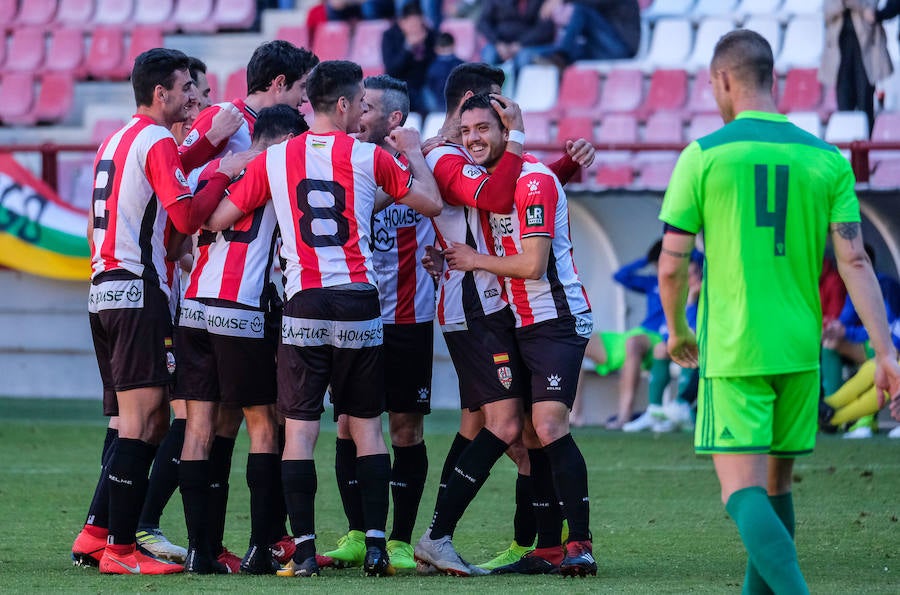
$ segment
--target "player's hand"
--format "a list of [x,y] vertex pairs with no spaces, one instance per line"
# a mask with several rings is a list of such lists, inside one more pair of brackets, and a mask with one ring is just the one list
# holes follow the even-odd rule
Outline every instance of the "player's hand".
[[500,117],[502,123],[507,130],[515,130],[524,131],[524,122],[521,110],[518,104],[513,101],[512,99],[499,94],[490,94],[491,104]]
[[444,253],[432,245],[427,245],[425,248],[425,253],[421,260],[423,266],[428,274],[435,280],[439,279],[443,271],[444,263]]
[[226,174],[233,180],[241,173],[248,163],[260,153],[258,150],[253,149],[237,153],[228,152],[221,160],[217,172]]
[[229,103],[214,115],[211,122],[211,127],[206,136],[212,145],[216,146],[233,135],[240,128],[244,121],[244,117],[238,108]]
[[449,244],[444,251],[444,256],[450,268],[454,270],[470,271],[477,268],[476,261],[478,253],[466,244]]
[[874,383],[878,398],[879,408],[883,406],[887,400],[891,400],[891,409],[892,415],[900,421],[900,404],[898,404],[900,392],[900,366],[895,359],[896,355],[876,357],[876,366],[874,378]]
[[593,162],[595,157],[596,151],[592,144],[585,139],[581,138],[575,141],[566,141],[566,151],[570,158],[583,168],[589,167]]
[[427,155],[430,151],[447,143],[447,139],[441,135],[437,135],[426,140],[422,145],[422,149],[423,155]]
[[667,346],[669,354],[673,361],[679,365],[686,368],[697,368],[699,359],[696,337],[693,332],[688,329],[685,333],[681,334],[671,333],[667,342]]
[[392,130],[385,140],[389,145],[397,151],[407,154],[411,152],[416,152],[421,151],[421,141],[419,132],[411,128],[398,127]]

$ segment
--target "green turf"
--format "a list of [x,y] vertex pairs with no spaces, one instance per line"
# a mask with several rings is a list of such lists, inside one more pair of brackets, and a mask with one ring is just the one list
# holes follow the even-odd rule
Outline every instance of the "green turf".
[[[380,579],[362,578],[358,570],[328,571],[316,580],[234,576],[100,577],[95,569],[73,568],[68,557],[72,540],[81,526],[97,476],[99,452],[105,432],[98,401],[0,399],[0,590],[29,593],[49,591],[84,592],[204,591],[265,592],[310,589],[329,593],[366,592],[411,592],[423,590],[503,592],[718,593],[739,593],[746,559],[735,529],[720,503],[710,460],[693,456],[689,435],[628,435],[584,428],[575,433],[589,466],[594,546],[601,572],[596,579],[567,580],[557,577],[489,577],[474,579],[405,575]],[[822,436],[815,455],[797,463],[795,491],[799,558],[813,593],[896,593],[900,582],[900,525],[900,441],[890,441],[882,435],[872,440],[846,442],[835,436]],[[515,468],[503,459],[460,524],[454,540],[463,556],[481,562],[510,542]],[[329,549],[345,527],[333,477],[333,425],[325,423],[318,453],[319,489],[316,508],[320,550]],[[246,439],[242,434],[234,458],[225,544],[241,556],[249,533],[248,496],[244,478]],[[423,532],[433,506],[437,475],[456,426],[455,412],[437,412],[427,419],[426,431],[431,467],[416,534]],[[180,499],[176,493],[163,518],[163,529],[177,544],[186,542]]]

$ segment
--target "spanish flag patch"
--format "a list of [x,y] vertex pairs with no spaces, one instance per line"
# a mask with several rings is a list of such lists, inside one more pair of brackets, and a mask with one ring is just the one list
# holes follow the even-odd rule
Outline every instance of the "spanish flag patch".
[[499,364],[508,363],[510,360],[508,353],[493,354],[493,360],[495,364]]

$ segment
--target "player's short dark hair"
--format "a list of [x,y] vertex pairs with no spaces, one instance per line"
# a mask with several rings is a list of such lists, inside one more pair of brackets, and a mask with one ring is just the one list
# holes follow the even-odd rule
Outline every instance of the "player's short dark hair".
[[400,111],[402,115],[401,126],[405,123],[410,110],[410,104],[408,92],[408,87],[406,82],[386,74],[367,77],[364,81],[364,85],[366,89],[383,91],[383,108],[386,113],[390,113],[394,111]]
[[299,135],[307,131],[309,127],[303,116],[293,107],[282,104],[264,108],[259,111],[254,127],[252,141],[265,140],[273,140],[287,134]]
[[154,48],[144,52],[137,56],[131,74],[131,78],[136,104],[140,106],[148,106],[152,105],[154,90],[158,84],[169,90],[173,88],[176,71],[189,69],[189,57],[179,50],[163,48]]
[[315,112],[329,113],[333,111],[336,103],[341,96],[350,99],[355,98],[359,85],[363,79],[361,66],[353,62],[338,60],[321,62],[312,70],[307,81],[307,95]]
[[411,16],[423,16],[423,11],[421,6],[418,0],[408,0],[402,7],[400,11],[400,18],[403,18]]
[[659,260],[662,248],[662,239],[660,238],[651,246],[646,255],[646,260],[650,263],[657,263]]
[[726,68],[741,81],[758,89],[766,91],[771,89],[773,84],[774,59],[771,47],[767,40],[759,34],[753,31],[745,29],[738,29],[726,33],[716,44],[711,62],[711,69]]
[[315,66],[320,61],[313,53],[304,48],[299,48],[286,40],[274,40],[262,44],[255,50],[248,63],[247,70],[247,84],[248,94],[267,91],[276,77],[284,74],[286,86],[292,85]]
[[503,86],[505,79],[505,75],[502,69],[483,63],[464,63],[455,67],[450,73],[446,82],[444,92],[448,111],[455,109],[466,92],[471,91],[475,94],[485,94],[490,92],[493,85]]
[[207,74],[207,65],[201,60],[193,56],[189,56],[189,64],[188,68],[190,73],[191,78],[196,82],[198,78],[198,73]]
[[435,40],[435,47],[442,48],[453,47],[455,44],[455,38],[451,33],[447,32],[439,32]]
[[482,108],[488,110],[496,119],[501,129],[506,130],[499,115],[493,107],[491,103],[491,97],[487,94],[477,94],[468,98],[462,105],[460,109],[460,115],[470,110]]

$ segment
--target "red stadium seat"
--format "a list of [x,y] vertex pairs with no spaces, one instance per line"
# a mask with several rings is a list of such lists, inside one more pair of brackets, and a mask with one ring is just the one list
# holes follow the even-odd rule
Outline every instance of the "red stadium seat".
[[651,77],[647,96],[638,111],[641,118],[645,119],[657,111],[675,111],[683,108],[687,98],[687,90],[688,76],[686,71],[682,69],[659,69],[654,71]]
[[3,75],[0,81],[0,119],[4,124],[15,125],[32,125],[37,122],[32,109],[35,101],[34,82],[34,75],[29,72],[11,72]]
[[653,143],[683,143],[684,141],[682,126],[682,120],[679,114],[671,112],[658,112],[653,114],[647,119],[644,130],[644,142]]
[[550,144],[553,140],[550,133],[550,119],[549,115],[543,112],[523,112],[524,125],[527,136],[526,144],[536,144],[543,145]]
[[94,12],[94,4],[93,0],[59,0],[57,11],[54,20],[56,24],[69,27],[78,27],[85,28],[91,26]]
[[15,21],[15,26],[30,25],[47,25],[52,21],[57,9],[57,0],[27,0],[21,2],[18,14]]
[[587,115],[595,112],[599,98],[600,82],[600,76],[598,70],[587,68],[579,68],[576,64],[564,70],[556,108],[552,110],[559,115]]
[[251,27],[256,19],[257,9],[257,5],[256,0],[217,0],[213,14],[213,19],[219,29],[245,30]]
[[40,27],[27,26],[15,28],[12,33],[8,53],[3,70],[8,71],[27,71],[36,72],[44,62],[45,52],[45,30]]
[[700,114],[693,117],[689,124],[687,135],[688,140],[692,141],[709,134],[717,130],[723,126],[722,117],[718,114]]
[[566,116],[559,120],[556,138],[557,143],[563,144],[568,140],[575,140],[579,138],[584,138],[591,142],[595,141],[593,117],[588,116]]
[[641,103],[643,91],[643,75],[641,71],[636,69],[612,69],[607,76],[601,95],[599,110],[604,113],[613,112],[634,112]]
[[814,111],[819,108],[822,98],[822,87],[817,75],[817,70],[810,68],[799,68],[788,71],[785,80],[784,90],[778,102],[778,110],[783,113],[794,111]]
[[390,21],[383,19],[378,20],[360,21],[356,26],[350,46],[348,59],[359,64],[365,71],[379,68],[383,71],[384,66],[380,49],[383,34],[391,25]]
[[718,113],[718,108],[713,95],[712,86],[709,80],[709,73],[708,69],[698,69],[695,74],[689,98],[685,110],[686,115]]
[[86,74],[84,66],[85,51],[84,34],[81,29],[64,27],[56,30],[52,33],[43,70],[50,72],[68,72],[78,79],[83,78]]
[[[900,142],[900,112],[882,112],[877,115],[874,123],[870,140],[874,142]],[[884,150],[878,151],[874,150],[869,153],[870,163],[874,163],[887,160],[895,160],[900,158],[900,151],[894,150]]]
[[94,122],[91,134],[91,143],[98,144],[102,143],[105,139],[124,126],[126,122],[120,119],[114,118],[108,119],[99,119]]
[[130,71],[131,64],[125,65],[126,54],[125,50],[124,33],[122,29],[115,27],[95,28],[86,60],[86,66],[89,76],[98,79],[124,79]]
[[[275,38],[278,39],[288,41],[298,47],[309,48],[309,36],[307,27],[304,25],[298,25],[296,26],[283,26],[278,29]],[[380,48],[380,44],[376,47]]]
[[95,25],[124,26],[128,24],[134,11],[134,0],[96,0],[96,8],[93,20]]
[[478,60],[478,42],[476,34],[475,22],[471,19],[463,18],[450,18],[442,20],[439,30],[450,33],[454,37],[455,43],[455,54],[464,61]]
[[[322,61],[331,60],[345,60],[349,54],[350,44],[350,27],[347,22],[339,21],[331,21],[322,24],[318,27],[314,41],[312,50]],[[376,50],[374,47],[371,51],[380,53],[380,43]]]
[[623,143],[630,144],[638,142],[638,129],[637,120],[635,116],[631,114],[613,114],[603,117],[596,135],[596,141],[603,143]]
[[662,160],[662,159],[644,161],[640,171],[640,178],[637,186],[652,190],[665,190],[667,187],[676,163],[676,158]]
[[881,160],[877,165],[869,180],[870,188],[883,190],[900,188],[900,159]]
[[238,98],[242,99],[247,96],[247,84],[246,80],[247,72],[245,66],[232,72],[228,77],[226,81],[224,95],[220,100],[223,101],[230,101]]
[[214,0],[178,0],[172,18],[173,22],[185,32],[213,32],[216,28],[216,24],[212,17],[214,5]]
[[141,26],[136,27],[132,30],[126,65],[127,65],[129,72],[133,66],[134,62],[138,55],[152,48],[163,47],[163,30],[154,26]]
[[597,169],[597,174],[595,178],[596,184],[602,188],[624,188],[632,185],[634,181],[634,169],[631,163],[625,162],[614,163],[603,163]]
[[158,27],[167,32],[171,32],[177,29],[177,25],[172,18],[175,5],[175,0],[136,0],[132,21],[137,25],[149,25]]
[[41,85],[34,111],[35,118],[40,122],[55,123],[64,119],[72,109],[74,100],[74,82],[71,74],[60,72],[45,73],[41,78]]

